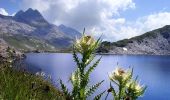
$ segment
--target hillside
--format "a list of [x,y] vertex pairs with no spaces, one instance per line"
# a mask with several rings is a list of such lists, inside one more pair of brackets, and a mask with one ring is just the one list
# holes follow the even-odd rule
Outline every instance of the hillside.
[[82,35],[78,31],[74,29],[63,25],[57,26],[48,22],[44,18],[38,10],[34,10],[30,8],[28,10],[24,11],[22,11],[22,10],[16,13],[15,16],[8,16],[0,15],[0,38],[4,40],[8,44],[16,49],[20,50],[21,49],[26,51],[33,50],[52,51],[56,51],[65,48],[69,48],[75,38],[75,37],[79,37]]
[[109,42],[105,41],[103,42],[98,50],[99,53],[103,53],[118,54],[141,54],[158,55],[170,55],[170,25],[168,25],[161,28],[148,32],[145,33],[145,34],[128,39],[121,40],[116,42]]

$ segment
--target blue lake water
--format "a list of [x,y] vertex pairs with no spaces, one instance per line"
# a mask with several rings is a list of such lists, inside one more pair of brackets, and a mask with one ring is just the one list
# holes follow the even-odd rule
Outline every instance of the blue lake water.
[[[109,87],[110,82],[108,78],[108,73],[115,69],[115,66],[117,65],[117,61],[120,64],[118,65],[124,68],[129,68],[129,66],[133,67],[134,69],[134,76],[138,75],[139,77],[140,83],[148,86],[148,87],[143,97],[139,98],[139,100],[170,100],[170,56],[157,56],[137,55],[102,55],[101,61],[98,66],[95,70],[91,75],[91,78],[90,85],[98,82],[102,80],[106,80],[104,82],[98,90],[97,93],[101,92]],[[72,58],[72,54],[66,53],[30,53],[26,54],[27,58],[26,59],[26,63],[30,66],[26,66],[30,69],[38,69],[52,76],[52,81],[56,81],[55,85],[59,86],[58,81],[56,80],[60,79],[64,80],[65,84],[66,84],[71,88],[70,82],[68,81],[70,75],[75,69],[76,68]],[[99,58],[101,55],[99,55],[95,58]]]

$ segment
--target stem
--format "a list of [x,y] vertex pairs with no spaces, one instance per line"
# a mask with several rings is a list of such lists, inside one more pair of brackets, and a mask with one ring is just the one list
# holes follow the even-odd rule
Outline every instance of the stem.
[[119,90],[119,95],[118,100],[121,100],[122,89],[122,85],[120,81]]

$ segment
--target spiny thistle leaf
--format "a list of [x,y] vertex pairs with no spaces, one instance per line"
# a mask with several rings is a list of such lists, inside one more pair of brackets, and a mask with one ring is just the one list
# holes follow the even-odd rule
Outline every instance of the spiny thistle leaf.
[[81,65],[78,57],[74,48],[73,46],[74,51],[73,49],[73,58],[77,65],[78,66],[80,66]]
[[113,96],[116,97],[116,92],[112,85],[111,86],[111,81],[110,83],[110,88]]
[[104,81],[103,79],[102,81],[90,87],[88,91],[86,92],[86,96],[88,96],[92,95],[95,91]]
[[95,48],[96,50],[101,42],[101,37],[99,38],[98,39],[95,43],[96,44],[92,45],[94,47],[91,47],[91,51],[95,51]]
[[144,93],[147,88],[147,86],[145,86],[144,88],[143,86],[142,92],[141,90],[140,96],[144,94]]
[[84,27],[83,34],[84,36],[85,33],[85,29]]
[[67,88],[66,87],[63,83],[61,79],[60,82],[61,88],[63,92],[66,97],[70,96],[70,93],[69,93]]
[[89,77],[90,73],[96,68],[100,61],[102,57],[101,57],[88,69],[85,75],[85,77]]
[[94,97],[94,100],[100,100],[100,99],[105,92],[104,90],[103,92]]

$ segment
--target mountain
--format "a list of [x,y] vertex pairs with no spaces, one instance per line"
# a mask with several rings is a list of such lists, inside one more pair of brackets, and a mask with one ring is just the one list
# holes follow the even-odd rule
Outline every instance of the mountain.
[[[0,59],[3,57],[7,57],[7,52],[6,52],[8,47],[8,43],[7,45],[6,42],[2,39],[0,39]],[[0,60],[0,62],[1,62],[1,61]]]
[[75,36],[79,37],[81,36],[80,32],[79,32],[76,30],[70,27],[65,26],[65,25],[62,24],[58,26],[59,30],[65,33],[69,36],[73,38],[76,38],[73,36],[77,35]]
[[148,32],[145,33],[145,34],[128,39],[121,40],[116,42],[108,42],[106,41],[102,42],[102,43],[97,52],[100,53],[120,54],[141,54],[158,55],[170,55],[170,25],[168,25],[161,28]]
[[34,10],[30,8],[28,10],[24,11],[21,10],[14,15],[16,16],[8,16],[0,15],[0,39],[2,39],[8,43],[10,45],[17,49],[30,50],[35,50],[39,49],[42,50],[52,50],[52,51],[65,48],[69,48],[75,38],[75,37],[79,37],[82,35],[78,31],[70,27],[67,27],[64,25],[57,26],[48,22],[41,14],[38,10]]
[[38,10],[34,10],[30,8],[28,10],[24,12],[23,10],[22,12],[22,10],[16,13],[14,17],[14,18],[16,21],[31,25],[31,26],[38,27],[44,27],[50,25],[43,17]]

